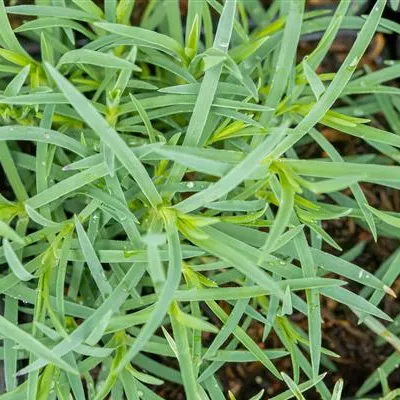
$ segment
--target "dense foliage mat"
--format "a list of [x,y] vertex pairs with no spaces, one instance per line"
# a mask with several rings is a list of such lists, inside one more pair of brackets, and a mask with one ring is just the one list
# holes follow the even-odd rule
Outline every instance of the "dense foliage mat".
[[[324,382],[325,373],[335,369],[331,359],[337,355],[321,345],[321,305],[325,297],[346,305],[379,340],[394,346],[391,356],[360,386],[359,397],[373,389],[389,400],[399,394],[388,387],[388,378],[400,362],[399,317],[393,320],[378,307],[385,295],[396,296],[391,287],[399,274],[400,250],[387,259],[374,275],[352,262],[362,250],[362,243],[344,253],[324,228],[326,220],[349,218],[378,237],[399,238],[400,214],[370,207],[360,182],[400,190],[399,89],[389,83],[400,75],[400,63],[391,60],[378,71],[356,68],[377,31],[399,34],[400,25],[381,17],[387,2],[378,0],[369,14],[361,17],[350,1],[337,2],[335,10],[305,10],[305,0],[275,1],[265,10],[258,0],[189,1],[183,24],[178,0],[149,1],[138,26],[131,26],[134,0],[105,0],[104,9],[91,0],[37,1],[35,5],[6,6],[0,1],[0,160],[5,179],[0,200],[1,269],[0,288],[5,303],[0,321],[6,392],[0,399],[105,399],[160,399],[159,387],[169,381],[181,386],[188,400],[235,398],[219,383],[218,372],[226,363],[258,361],[265,367],[269,381],[283,380],[288,390],[273,399],[304,398],[302,393],[314,386],[324,400],[341,398],[343,382],[338,381],[332,394]],[[319,69],[337,35],[345,29],[358,34],[340,69],[321,74]],[[345,155],[321,133],[322,126],[361,139],[368,150],[366,154]],[[263,326],[263,342],[273,335],[278,336],[281,348],[261,347],[248,330],[255,321]],[[315,49],[305,57],[296,57],[299,41],[317,37]],[[302,159],[302,149],[316,143],[326,157]],[[308,329],[302,330],[291,317],[293,312],[307,315]],[[276,360],[290,358],[291,369],[280,373]],[[14,30],[10,27],[9,16],[29,18]],[[345,289],[350,280],[359,284],[360,291]],[[252,399],[266,398],[262,391]],[[396,10],[398,0],[389,3]]]

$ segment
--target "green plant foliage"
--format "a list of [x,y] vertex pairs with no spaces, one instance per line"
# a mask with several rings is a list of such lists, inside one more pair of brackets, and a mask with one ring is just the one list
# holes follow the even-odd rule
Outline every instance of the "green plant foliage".
[[[0,317],[1,354],[7,393],[0,395],[0,400],[33,399],[160,399],[158,388],[168,382],[179,384],[189,400],[236,398],[218,381],[218,371],[227,363],[257,361],[288,389],[273,399],[307,398],[306,391],[314,387],[324,400],[342,399],[343,381],[328,389],[323,380],[333,369],[333,352],[322,346],[322,301],[327,297],[347,306],[380,341],[392,345],[394,353],[359,387],[359,397],[376,388],[388,400],[400,395],[389,387],[388,378],[400,363],[399,317],[393,320],[378,307],[384,296],[396,296],[391,287],[399,275],[398,252],[384,262],[375,275],[350,262],[362,252],[365,242],[345,253],[324,228],[326,220],[350,218],[377,237],[400,238],[400,214],[370,206],[360,184],[365,182],[400,190],[399,90],[387,82],[400,76],[399,63],[394,61],[376,72],[356,68],[377,31],[399,32],[399,24],[381,18],[387,1],[377,0],[368,16],[355,16],[349,0],[337,1],[335,11],[308,11],[304,0],[274,0],[266,11],[259,0],[189,0],[185,26],[181,19],[178,0],[149,1],[138,26],[130,23],[137,6],[134,0],[105,0],[103,9],[93,1],[37,1],[32,5],[6,5],[0,0],[0,161],[5,178],[0,197],[0,291],[4,300],[4,315]],[[342,29],[357,31],[356,39],[340,68],[321,75],[318,69]],[[317,130],[323,125],[367,143],[376,153],[344,156]],[[264,326],[264,341],[274,332],[282,347],[263,349],[248,330],[254,321]],[[299,61],[296,57],[298,44],[310,34],[320,38],[314,50]],[[301,149],[314,143],[327,158],[301,159]],[[302,330],[290,316],[296,311],[308,319],[308,329]],[[13,30],[8,19],[15,15],[31,17]],[[291,370],[279,371],[276,360],[285,357],[291,360]],[[360,292],[346,290],[345,283],[355,281],[361,286]],[[38,54],[27,54],[27,41],[39,49]],[[264,390],[251,398],[264,399]],[[172,361],[163,366],[160,357]],[[378,124],[375,114],[383,111]],[[399,1],[390,1],[395,10]]]

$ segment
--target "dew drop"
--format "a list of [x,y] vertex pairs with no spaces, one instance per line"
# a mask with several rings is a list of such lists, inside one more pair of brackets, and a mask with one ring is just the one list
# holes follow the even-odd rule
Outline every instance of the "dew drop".
[[47,133],[45,134],[44,135],[45,140],[46,139],[50,139],[50,135]]
[[364,114],[363,110],[361,109],[356,108],[356,109],[353,110],[354,115],[357,116],[363,116]]
[[353,71],[357,66],[358,62],[359,61],[357,57],[354,57],[354,58],[351,62],[347,68],[349,71]]
[[360,271],[358,275],[358,278],[361,279],[363,275],[363,271]]
[[186,187],[190,189],[194,187],[194,183],[193,182],[189,182],[185,185],[188,186]]

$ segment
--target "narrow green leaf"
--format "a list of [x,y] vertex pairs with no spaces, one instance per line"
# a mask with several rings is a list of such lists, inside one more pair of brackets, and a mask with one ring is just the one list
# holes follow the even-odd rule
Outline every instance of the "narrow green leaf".
[[23,281],[27,281],[36,277],[33,275],[26,271],[24,267],[18,258],[7,239],[4,237],[3,242],[4,255],[10,268],[16,276],[19,279]]
[[55,69],[51,66],[47,64],[46,66],[50,74],[75,109],[87,123],[99,136],[104,143],[114,151],[116,156],[127,169],[142,189],[152,206],[155,206],[161,203],[161,198],[154,185],[143,166],[116,131],[101,117],[89,101],[70,83]]
[[51,350],[46,347],[36,339],[27,333],[8,321],[2,316],[0,316],[0,331],[2,336],[12,340],[28,351],[36,355],[36,356],[44,359],[48,362],[54,364],[60,368],[73,374],[77,374],[76,370],[66,362],[56,355]]
[[324,93],[325,89],[324,85],[318,76],[308,63],[306,59],[304,59],[302,65],[303,63],[303,68],[305,76],[310,86],[317,101],[319,100],[320,96]]
[[181,273],[182,250],[180,245],[178,233],[175,224],[174,216],[168,213],[165,213],[164,220],[168,242],[169,262],[169,266],[167,276],[158,300],[156,305],[150,317],[147,322],[141,330],[135,341],[121,361],[118,367],[118,370],[122,370],[127,363],[142,349],[146,342],[160,325],[162,322],[168,310],[180,282]]
[[21,244],[25,244],[25,243],[24,239],[19,236],[10,226],[1,220],[0,221],[0,236],[2,236],[7,242],[8,243],[7,239],[11,240],[14,242]]
[[93,278],[96,283],[103,298],[105,298],[111,294],[112,288],[107,279],[104,272],[103,268],[91,243],[89,238],[84,230],[82,225],[79,220],[75,214],[74,221],[78,238],[83,254],[88,265]]
[[60,59],[58,63],[58,68],[63,65],[68,64],[88,64],[106,68],[124,69],[131,70],[140,70],[139,68],[129,61],[118,57],[112,54],[108,54],[90,50],[84,49],[79,49],[75,50],[72,50],[64,54]]
[[25,49],[21,46],[12,29],[9,21],[7,16],[6,9],[8,12],[8,8],[5,7],[4,0],[0,0],[0,25],[2,28],[0,32],[0,42],[1,46],[9,50],[13,51],[22,55],[29,58],[28,54]]

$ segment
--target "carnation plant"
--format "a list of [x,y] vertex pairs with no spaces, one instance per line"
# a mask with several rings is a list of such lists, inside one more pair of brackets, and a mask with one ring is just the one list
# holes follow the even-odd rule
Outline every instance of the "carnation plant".
[[[343,250],[328,229],[330,220],[349,219],[376,238],[400,238],[400,215],[370,205],[363,189],[365,183],[396,191],[400,189],[399,89],[389,83],[400,75],[400,63],[388,60],[378,71],[359,64],[376,33],[399,34],[400,24],[381,17],[386,6],[396,9],[399,1],[376,0],[367,16],[359,13],[365,2],[336,1],[334,9],[307,9],[304,0],[274,1],[265,9],[260,0],[190,0],[181,14],[179,0],[149,1],[145,8],[133,0],[104,0],[104,7],[91,0],[37,0],[34,5],[6,5],[0,0],[0,158],[3,175],[0,202],[1,268],[0,289],[5,307],[0,320],[1,354],[6,392],[0,400],[35,399],[161,399],[165,385],[176,385],[187,400],[236,398],[220,383],[219,372],[228,363],[260,362],[268,385],[281,380],[287,389],[273,398],[261,391],[251,399],[304,399],[311,388],[324,400],[340,400],[344,381],[327,385],[337,354],[322,344],[323,312],[328,298],[354,312],[363,328],[374,332],[379,343],[392,345],[391,356],[359,387],[358,397],[372,390],[388,400],[400,395],[388,386],[388,378],[400,363],[399,316],[386,314],[379,305],[385,296],[396,296],[391,287],[399,274],[400,251],[396,251],[377,270],[371,272],[353,262],[363,251],[365,242]],[[339,69],[320,70],[334,42],[344,30],[353,32],[354,41]],[[365,153],[345,154],[320,131],[325,127],[365,144]],[[299,40],[315,43],[309,54],[299,52]],[[301,327],[292,315],[305,315],[309,325]],[[260,339],[250,333],[253,325],[263,327]],[[311,146],[319,150],[306,157],[304,150]],[[290,368],[282,369],[282,359],[290,360]],[[271,336],[280,343],[272,347]]]

